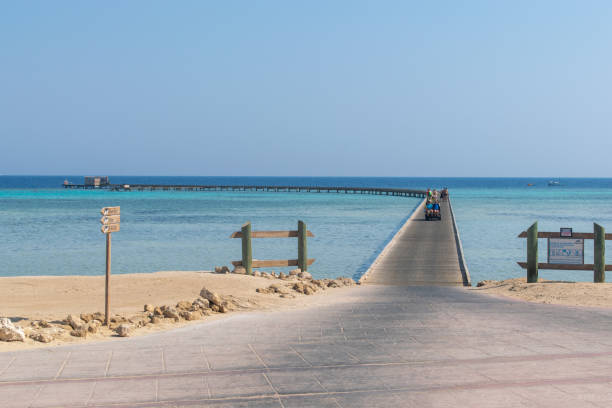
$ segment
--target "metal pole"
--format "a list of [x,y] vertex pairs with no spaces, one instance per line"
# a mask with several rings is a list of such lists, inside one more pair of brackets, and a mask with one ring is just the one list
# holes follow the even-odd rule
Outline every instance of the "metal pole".
[[527,283],[536,283],[538,280],[538,227],[536,221],[527,231]]
[[594,283],[601,283],[605,282],[605,228],[594,222]]
[[110,293],[110,283],[111,261],[111,234],[110,232],[106,234],[106,269],[105,292],[105,325],[108,326],[110,317],[110,299],[109,301]]

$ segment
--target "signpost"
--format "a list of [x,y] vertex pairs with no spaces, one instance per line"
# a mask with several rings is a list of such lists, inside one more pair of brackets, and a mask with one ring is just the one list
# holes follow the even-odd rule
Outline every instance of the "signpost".
[[120,231],[120,206],[115,207],[105,207],[101,209],[102,218],[100,219],[101,227],[101,232],[106,235],[106,269],[105,292],[105,325],[109,326],[110,312],[109,292],[110,286],[111,256],[111,233]]
[[[538,269],[561,270],[575,270],[594,271],[593,282],[598,283],[605,282],[605,271],[612,271],[612,265],[605,265],[605,240],[612,240],[612,234],[606,234],[603,227],[595,223],[593,233],[573,232],[572,228],[562,228],[557,232],[539,232],[537,228],[537,221],[528,230],[520,233],[518,238],[527,238],[527,257],[526,262],[518,262],[519,266],[527,270],[527,283],[534,283],[538,281]],[[538,238],[546,238],[548,242],[548,261],[544,263],[538,263]],[[594,240],[594,262],[590,264],[584,264],[584,240]]]

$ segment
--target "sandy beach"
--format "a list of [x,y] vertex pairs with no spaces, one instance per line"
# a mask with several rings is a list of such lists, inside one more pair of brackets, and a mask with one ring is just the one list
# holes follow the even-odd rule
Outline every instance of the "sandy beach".
[[536,303],[555,304],[570,306],[578,306],[612,308],[612,283],[573,282],[561,281],[540,280],[536,283],[528,284],[525,278],[516,278],[499,281],[491,280],[479,282],[481,286],[469,288],[469,290],[481,293],[508,297]]
[[[320,300],[320,296],[328,296],[335,291],[348,289],[319,290],[310,296],[291,290],[298,278],[285,280],[236,274],[217,274],[205,271],[163,271],[165,272],[113,275],[111,281],[111,314],[134,318],[147,318],[143,308],[144,304],[173,306],[182,301],[192,302],[199,297],[201,289],[205,287],[233,305],[229,313],[212,313],[200,319],[189,321],[163,318],[156,324],[147,324],[133,331],[133,336],[214,320],[238,312],[301,308]],[[9,317],[15,325],[24,328],[27,334],[36,322],[42,320],[58,325],[69,315],[91,314],[104,311],[104,276],[34,276],[30,277],[0,277],[0,316]],[[28,338],[23,342],[0,342],[0,352],[35,347],[50,347],[69,343],[108,339],[115,334],[103,326],[95,333],[89,333],[86,338],[70,336],[68,327],[64,324],[66,330],[49,344],[41,343]],[[258,293],[256,289],[267,288],[274,283],[286,288],[286,294],[272,293]]]

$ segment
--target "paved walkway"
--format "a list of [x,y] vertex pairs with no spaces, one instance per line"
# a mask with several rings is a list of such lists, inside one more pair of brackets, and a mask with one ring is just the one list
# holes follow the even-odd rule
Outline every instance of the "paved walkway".
[[427,221],[424,217],[424,202],[417,208],[415,212],[376,260],[368,272],[366,278],[361,282],[369,284],[412,285],[462,285],[467,281],[467,277],[462,274],[458,249],[453,227],[453,223],[448,200],[440,203],[442,217],[440,221],[435,220]]
[[594,310],[530,304],[485,296],[457,287],[367,285],[337,290],[337,296],[324,297],[320,306],[287,312],[253,313],[231,316],[226,319],[148,336],[82,345],[12,353],[0,353],[0,404],[3,408],[18,407],[146,406],[151,407],[477,407],[612,407],[612,311]]

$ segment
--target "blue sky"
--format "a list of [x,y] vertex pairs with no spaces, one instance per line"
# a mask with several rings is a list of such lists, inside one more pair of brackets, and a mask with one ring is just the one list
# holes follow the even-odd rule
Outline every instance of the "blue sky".
[[343,176],[612,176],[612,1],[447,1],[425,2],[395,1],[231,1],[29,2],[3,2],[0,9],[0,174],[262,175]]

